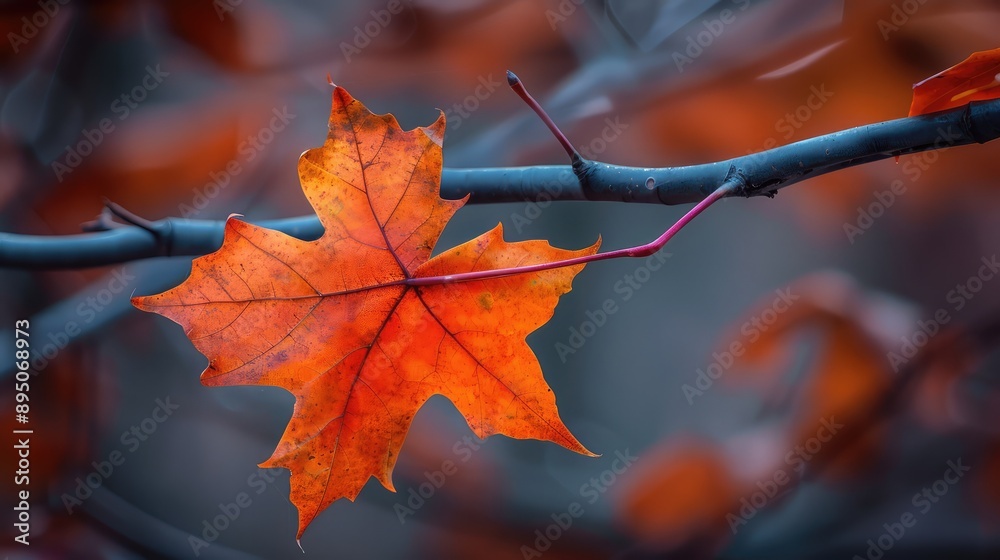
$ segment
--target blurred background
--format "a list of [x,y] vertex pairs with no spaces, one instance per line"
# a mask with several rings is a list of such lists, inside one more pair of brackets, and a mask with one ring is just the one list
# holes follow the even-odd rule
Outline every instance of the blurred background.
[[[864,558],[997,557],[1000,546],[1000,375],[1000,280],[993,281],[1000,229],[997,143],[891,159],[810,180],[767,198],[723,200],[667,244],[668,259],[605,261],[587,266],[551,321],[528,338],[571,431],[601,458],[581,457],[553,444],[496,437],[478,442],[450,402],[435,396],[417,415],[394,472],[395,495],[372,481],[354,503],[340,501],[318,516],[302,539],[307,558]],[[0,231],[48,235],[79,233],[109,199],[144,217],[219,219],[238,212],[252,221],[309,214],[294,168],[299,153],[324,141],[330,98],[327,74],[377,113],[394,113],[405,129],[430,124],[441,109],[447,114],[446,167],[485,167],[565,163],[565,155],[541,123],[504,84],[504,70],[514,70],[586,156],[626,165],[671,166],[721,160],[833,131],[907,115],[912,84],[997,43],[1000,7],[990,0],[801,1],[791,0],[385,0],[350,2],[34,0],[2,3],[0,65]],[[255,467],[270,455],[291,414],[292,396],[274,387],[202,388],[198,379],[206,364],[173,322],[131,308],[129,295],[160,292],[185,278],[191,259],[172,257],[83,270],[0,270],[0,330],[11,345],[15,319],[32,320],[31,547],[19,545],[9,520],[0,550],[5,558],[298,558],[295,509],[288,500],[288,472]],[[605,250],[645,243],[663,232],[686,208],[571,202],[466,206],[452,220],[438,246],[448,248],[503,222],[508,240],[544,238],[563,248],[583,248],[601,234]],[[13,348],[4,348],[2,410],[13,411]],[[16,504],[13,478],[4,473],[3,504]],[[616,312],[595,320],[609,300]]]

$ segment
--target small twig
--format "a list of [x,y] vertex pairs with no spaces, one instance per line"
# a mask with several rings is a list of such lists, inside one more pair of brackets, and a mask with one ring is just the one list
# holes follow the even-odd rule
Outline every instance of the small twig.
[[113,220],[113,215],[109,209],[105,206],[95,219],[81,224],[82,231],[89,232],[98,232],[109,231],[116,228],[128,227]]
[[104,199],[105,208],[115,216],[127,223],[136,226],[145,230],[157,237],[162,237],[164,228],[159,224],[149,220],[135,214],[121,206],[107,199]]
[[518,274],[531,273],[623,257],[643,257],[655,254],[675,235],[698,215],[714,203],[739,188],[740,179],[734,178],[724,184],[686,213],[660,236],[647,244],[601,253],[533,265],[471,272],[442,276],[407,278],[402,284],[413,286],[421,286],[463,282],[508,276]]
[[521,81],[512,71],[508,70],[507,75],[508,83],[512,90],[528,104],[547,126],[566,151],[575,167],[584,159],[547,113],[533,97],[529,94]]
[[151,234],[162,253],[166,255],[171,255],[173,251],[174,238],[171,220],[152,221],[137,215],[118,204],[105,198],[104,202],[107,209],[118,218]]

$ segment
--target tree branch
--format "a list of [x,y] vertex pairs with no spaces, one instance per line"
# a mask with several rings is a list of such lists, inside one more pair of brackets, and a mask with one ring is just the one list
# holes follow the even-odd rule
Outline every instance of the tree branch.
[[[444,198],[459,198],[471,193],[471,203],[490,203],[556,200],[618,201],[674,205],[701,201],[726,181],[739,185],[730,196],[772,196],[777,190],[801,181],[838,170],[896,156],[975,143],[985,143],[1000,137],[1000,100],[990,100],[930,115],[904,118],[852,128],[753,154],[713,163],[679,167],[651,168],[628,167],[580,159],[575,165],[443,170],[441,191]],[[102,232],[63,236],[35,236],[0,233],[0,268],[80,268],[106,265],[153,257],[203,255],[218,249],[222,242],[224,222],[170,218],[145,223],[145,227],[125,226]],[[317,239],[323,232],[315,215],[257,223],[305,240]]]

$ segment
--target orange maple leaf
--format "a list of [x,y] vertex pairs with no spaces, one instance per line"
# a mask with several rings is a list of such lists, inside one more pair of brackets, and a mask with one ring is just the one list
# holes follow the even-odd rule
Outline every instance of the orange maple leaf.
[[339,86],[335,88],[327,142],[302,154],[297,165],[303,189],[326,231],[319,240],[307,242],[232,218],[226,221],[223,245],[217,252],[194,260],[188,280],[159,295],[132,298],[137,307],[174,319],[210,363],[200,379],[207,386],[270,385],[285,388],[296,397],[292,417],[272,456],[259,466],[287,468],[291,473],[291,499],[299,513],[298,539],[318,513],[342,496],[353,500],[372,475],[392,491],[391,472],[413,416],[432,394],[448,396],[480,438],[495,434],[552,441],[579,453],[590,454],[560,421],[553,393],[524,337],[545,323],[583,265],[456,283],[446,281],[456,273],[518,267],[594,254],[600,242],[580,251],[556,249],[544,241],[504,242],[501,226],[430,259],[432,249],[448,220],[465,202],[439,198],[444,114],[431,126],[403,132],[392,115],[374,115]]
[[918,83],[913,86],[914,93],[909,116],[921,115],[963,106],[973,101],[996,99],[1000,97],[1000,48],[974,53],[963,61]]

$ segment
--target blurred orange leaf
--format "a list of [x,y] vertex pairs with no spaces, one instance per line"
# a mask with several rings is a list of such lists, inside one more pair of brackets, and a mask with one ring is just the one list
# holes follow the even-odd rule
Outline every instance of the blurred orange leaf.
[[[878,332],[880,323],[894,323],[903,311],[895,305],[880,301],[877,295],[866,293],[850,279],[836,273],[819,273],[802,278],[787,288],[788,300],[795,300],[783,310],[773,304],[757,311],[754,316],[763,318],[759,337],[747,340],[745,353],[737,360],[734,381],[743,378],[771,392],[766,397],[768,407],[794,408],[791,438],[797,445],[813,445],[810,455],[815,454],[836,435],[830,427],[844,424],[857,433],[859,425],[869,427],[853,442],[838,441],[832,471],[836,475],[855,473],[878,455],[881,434],[880,427],[867,425],[871,416],[893,385],[894,375]],[[780,379],[798,342],[796,334],[815,332],[819,335],[812,357],[800,379]]]
[[680,547],[689,542],[701,540],[715,541],[719,536],[729,534],[728,514],[738,509],[738,500],[746,485],[744,481],[738,480],[730,468],[730,463],[721,447],[711,442],[685,436],[644,454],[642,463],[638,463],[629,488],[624,491],[618,503],[618,517],[627,529],[645,542],[666,549]]
[[1000,446],[999,442],[993,442],[992,447],[988,449],[985,455],[981,460],[981,467],[975,475],[975,485],[972,490],[972,494],[983,519],[983,528],[990,532],[995,533],[1000,530]]
[[[271,385],[285,388],[297,398],[292,417],[272,457],[261,465],[291,470],[291,499],[299,511],[298,538],[318,513],[342,496],[353,500],[372,475],[392,491],[391,472],[414,414],[432,394],[450,398],[480,438],[496,434],[553,441],[579,453],[589,454],[560,420],[553,395],[524,337],[545,323],[583,265],[460,283],[442,283],[443,277],[463,272],[515,267],[595,253],[598,244],[578,251],[558,250],[544,241],[504,242],[501,226],[430,259],[431,252],[446,223],[465,202],[439,198],[444,115],[430,126],[403,132],[392,115],[375,115],[341,88],[335,88],[326,144],[302,154],[298,167],[301,183],[326,232],[318,241],[306,242],[232,218],[226,222],[223,246],[216,252],[195,260],[188,280],[160,295],[133,298],[136,307],[165,315],[183,326],[188,338],[210,360],[201,381],[208,386]],[[431,285],[410,285],[410,278],[435,278]]]
[[986,100],[1000,98],[1000,52],[1000,48],[974,53],[963,61],[914,85],[914,93],[909,116],[921,115],[963,106],[973,101]]

